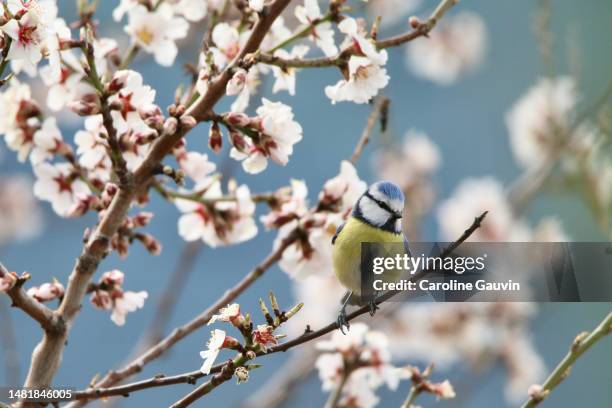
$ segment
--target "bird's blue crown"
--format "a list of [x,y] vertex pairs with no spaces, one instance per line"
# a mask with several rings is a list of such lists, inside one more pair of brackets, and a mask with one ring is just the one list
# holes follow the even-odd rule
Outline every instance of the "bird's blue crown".
[[381,181],[376,183],[375,182],[375,186],[379,192],[383,194],[392,200],[399,200],[404,203],[405,198],[403,193],[399,187],[395,184],[391,182],[385,181]]

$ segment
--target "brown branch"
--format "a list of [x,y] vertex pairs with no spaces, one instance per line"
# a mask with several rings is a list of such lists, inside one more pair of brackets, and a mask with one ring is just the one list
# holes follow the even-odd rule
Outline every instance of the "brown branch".
[[373,108],[367,120],[366,125],[350,159],[351,163],[355,164],[359,160],[364,148],[369,142],[371,134],[378,118],[381,117],[381,123],[385,123],[386,119],[385,117],[387,113],[390,101],[387,97],[381,96],[375,100]]
[[[337,56],[305,59],[301,58],[293,58],[285,59],[269,54],[258,54],[255,61],[270,65],[275,65],[284,68],[290,67],[303,68],[314,68],[321,67],[344,66],[351,56],[359,54],[359,50],[353,45],[342,50]],[[408,32],[381,40],[375,42],[377,49],[382,49],[401,45],[423,36],[427,36],[447,11],[453,6],[458,3],[458,0],[442,0],[427,20]]]
[[[44,330],[51,333],[60,332],[63,330],[63,322],[55,315],[53,311],[43,304],[27,294],[23,289],[23,285],[28,278],[17,278],[16,284],[5,293],[11,298],[12,302],[11,306],[19,308],[39,323]],[[0,261],[0,280],[10,273]]]
[[[195,384],[198,379],[206,376],[198,370],[169,377],[157,376],[146,380],[111,388],[98,388],[79,391],[74,394],[76,399],[99,398],[120,395],[127,396],[131,392],[152,388],[183,383]],[[288,342],[269,348],[266,353],[260,352],[257,356],[264,356],[286,351],[303,344],[312,341],[338,329],[338,325],[335,321],[316,331],[307,331],[302,335]],[[456,241],[452,243],[440,253],[440,258],[445,259],[458,247],[464,242],[480,227],[488,212],[484,213],[475,218],[473,222]],[[367,304],[347,315],[347,321],[351,321],[362,315],[369,313],[370,308]],[[396,296],[401,291],[391,291],[378,296],[375,301],[378,306]],[[228,363],[223,363],[212,367],[210,374],[220,373]],[[411,277],[409,281],[417,281],[424,277],[429,271],[425,270],[418,273]],[[207,382],[203,386],[209,387],[213,385]]]
[[[122,222],[138,190],[147,186],[157,167],[180,139],[187,133],[188,129],[180,127],[172,134],[164,134],[154,142],[143,161],[134,172],[133,183],[122,189],[115,196],[104,216],[92,234],[70,276],[64,299],[57,312],[60,318],[66,322],[66,328],[70,328],[79,311],[89,283],[101,260],[108,252],[110,238],[114,235]],[[249,53],[255,52],[274,21],[289,3],[291,0],[276,0],[263,13],[238,57],[213,82],[205,95],[201,95],[185,114],[202,121],[224,94],[226,85],[231,78],[233,69],[237,61]],[[30,367],[25,386],[35,388],[44,388],[49,386],[59,367],[67,338],[68,330],[64,330],[60,333],[46,332],[43,338],[34,350]],[[156,351],[163,352],[165,349],[162,344]],[[181,332],[177,332],[176,337],[181,338]],[[141,365],[135,364],[133,369],[137,369]]]

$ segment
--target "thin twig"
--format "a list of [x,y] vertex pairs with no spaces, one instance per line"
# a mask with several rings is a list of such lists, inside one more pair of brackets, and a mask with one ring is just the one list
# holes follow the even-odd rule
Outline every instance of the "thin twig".
[[571,346],[569,351],[566,355],[548,377],[542,386],[541,390],[536,390],[522,407],[525,408],[532,408],[538,405],[568,376],[573,365],[577,359],[587,351],[596,343],[605,336],[612,333],[612,312],[610,312],[591,333],[585,332],[578,335]]
[[[293,58],[285,59],[266,53],[259,54],[256,58],[258,62],[285,68],[289,67],[304,68],[343,66],[352,55],[359,55],[359,49],[352,45],[342,50],[337,56],[303,59],[305,58]],[[398,46],[429,34],[448,10],[453,6],[458,3],[458,0],[442,0],[427,20],[412,30],[402,34],[377,41],[375,44],[378,49],[381,49]]]
[[388,109],[390,100],[382,95],[375,100],[374,105],[366,123],[366,125],[358,142],[350,159],[351,163],[355,164],[359,160],[364,148],[369,142],[374,127],[379,117],[383,117]]

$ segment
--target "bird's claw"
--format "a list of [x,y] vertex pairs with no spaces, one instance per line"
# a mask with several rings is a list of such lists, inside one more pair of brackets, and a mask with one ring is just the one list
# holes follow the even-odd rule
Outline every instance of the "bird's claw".
[[344,336],[346,334],[344,328],[345,326],[348,332],[350,329],[350,325],[348,321],[346,313],[344,307],[339,313],[337,320],[337,324],[339,329]]

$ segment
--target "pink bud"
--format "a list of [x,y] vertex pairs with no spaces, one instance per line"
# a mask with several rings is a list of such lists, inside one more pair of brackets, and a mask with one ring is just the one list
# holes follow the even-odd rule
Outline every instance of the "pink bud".
[[139,228],[146,226],[150,222],[154,215],[152,212],[142,212],[132,218],[132,220],[134,227]]
[[224,118],[228,124],[235,126],[244,127],[248,126],[250,124],[251,120],[247,115],[243,113],[234,112],[230,112],[226,114],[225,113]]
[[109,287],[120,286],[124,283],[124,273],[116,269],[114,270],[108,271],[103,274],[100,280],[100,283]]
[[113,94],[124,88],[127,82],[130,72],[127,70],[121,70],[117,71],[108,85],[108,91]]
[[186,130],[190,130],[194,128],[197,124],[197,123],[196,119],[192,116],[188,115],[184,115],[180,117],[180,125],[182,129]]
[[239,132],[235,131],[231,131],[230,133],[230,137],[232,144],[236,149],[240,151],[244,151],[247,145],[242,134]]
[[35,299],[40,302],[50,301],[58,298],[64,295],[64,288],[62,284],[56,281],[50,283],[45,283],[38,287],[32,287],[28,289],[27,294]]
[[152,235],[148,234],[142,234],[138,237],[147,250],[153,255],[157,255],[161,254],[162,247],[158,240],[155,239]]
[[81,116],[89,116],[94,115],[100,113],[100,108],[98,104],[90,103],[89,103],[82,100],[78,101],[72,101],[67,104],[68,108],[78,115]]
[[414,29],[416,29],[420,27],[422,23],[421,22],[416,16],[411,16],[408,21],[410,26]]
[[218,154],[222,147],[222,135],[219,126],[217,122],[213,122],[210,129],[209,134],[209,146],[213,152]]
[[165,134],[170,135],[175,134],[177,130],[178,126],[178,120],[174,117],[170,117],[169,119],[168,117],[164,123],[163,130]]

